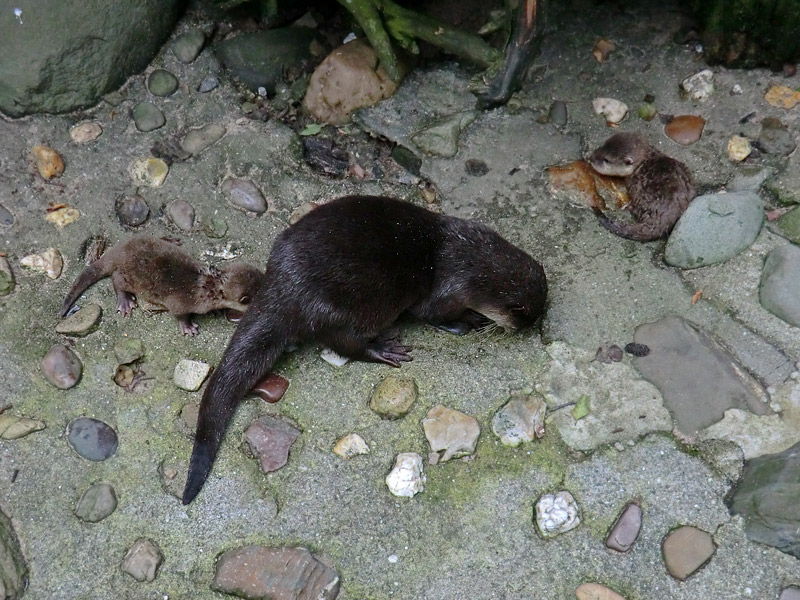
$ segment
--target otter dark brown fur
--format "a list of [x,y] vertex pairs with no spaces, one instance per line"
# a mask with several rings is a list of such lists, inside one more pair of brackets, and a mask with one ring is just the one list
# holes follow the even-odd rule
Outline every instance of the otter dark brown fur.
[[658,151],[647,143],[641,135],[630,133],[619,133],[610,138],[589,156],[589,162],[596,171],[604,175],[625,177],[630,203],[626,208],[630,211],[636,222],[628,223],[611,220],[598,208],[594,209],[602,225],[618,236],[638,241],[651,241],[667,236],[696,194],[691,174],[684,164]]
[[410,359],[410,349],[385,333],[403,311],[458,334],[492,321],[511,332],[533,324],[544,311],[547,289],[545,272],[535,260],[481,223],[440,215],[405,202],[388,198],[355,196],[337,199],[314,210],[279,235],[272,248],[262,286],[238,326],[203,394],[183,504],[193,501],[208,476],[231,417],[245,394],[273,368],[274,364],[288,346],[311,340],[353,359],[397,366]]
[[89,287],[101,279],[110,276],[117,296],[116,308],[124,316],[129,316],[138,298],[160,307],[178,318],[181,331],[186,335],[197,335],[198,327],[191,319],[192,314],[203,314],[213,310],[226,308],[243,311],[254,296],[263,276],[262,272],[250,265],[238,263],[217,269],[192,258],[172,243],[144,235],[136,235],[108,250],[81,273],[62,305],[61,316],[65,316],[78,297]]

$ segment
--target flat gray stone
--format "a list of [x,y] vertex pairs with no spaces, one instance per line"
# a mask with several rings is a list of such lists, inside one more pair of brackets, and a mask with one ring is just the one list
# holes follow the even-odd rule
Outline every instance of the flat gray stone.
[[794,586],[790,586],[782,590],[777,600],[800,600],[800,588]]
[[148,132],[162,127],[166,122],[163,112],[150,102],[139,102],[132,110],[132,116],[137,129],[142,132]]
[[231,204],[237,208],[249,212],[260,214],[266,211],[268,207],[267,202],[263,195],[256,185],[250,179],[228,178],[222,183],[221,190]]
[[141,358],[144,354],[144,349],[142,341],[137,338],[124,338],[115,344],[113,350],[114,354],[119,364],[129,364]]
[[681,268],[690,269],[723,262],[745,250],[754,242],[760,231],[764,220],[763,204],[759,196],[754,191],[744,191],[722,194],[709,194],[695,198],[681,217],[672,232],[666,245],[664,259],[667,264]]
[[642,526],[642,509],[637,503],[630,503],[624,509],[610,531],[605,542],[607,547],[622,553],[629,551],[638,537]]
[[151,582],[155,580],[159,568],[164,559],[162,552],[156,543],[149,539],[141,538],[136,540],[125,556],[121,566],[122,570],[139,582]]
[[28,574],[28,568],[21,547],[10,518],[0,511],[0,591],[5,599],[15,600],[22,597],[27,586]]
[[14,222],[14,217],[12,213],[4,206],[0,203],[0,225],[7,226],[11,226]]
[[758,144],[766,153],[781,156],[787,156],[793,152],[796,147],[796,144],[789,130],[779,119],[772,117],[767,117],[762,120],[762,128],[758,140]]
[[454,157],[458,151],[458,144],[461,132],[469,126],[477,117],[477,111],[468,111],[446,116],[429,123],[411,135],[410,140],[420,152],[441,157]]
[[726,410],[733,408],[748,410],[757,415],[773,414],[765,400],[767,396],[757,381],[748,375],[728,352],[698,328],[678,317],[667,317],[653,323],[640,325],[635,331],[634,340],[647,345],[651,351],[647,356],[632,359],[634,366],[644,378],[654,384],[661,392],[665,405],[672,415],[678,429],[686,435],[690,435],[721,420]]
[[199,29],[193,29],[178,36],[172,44],[172,52],[179,61],[185,64],[193,62],[201,52],[206,40],[205,33]]
[[195,209],[190,203],[181,199],[173,201],[166,206],[165,213],[170,222],[183,231],[189,232],[193,229],[195,218]]
[[102,308],[97,304],[92,303],[81,308],[57,324],[54,330],[58,333],[70,336],[79,337],[83,337],[94,331],[99,323],[102,313]]
[[113,428],[104,422],[93,418],[81,417],[72,421],[67,428],[67,440],[71,447],[82,457],[95,462],[104,461],[113,455],[118,447],[118,437]]
[[774,169],[765,166],[745,164],[747,165],[739,165],[733,177],[726,185],[728,192],[745,191],[753,191],[757,192],[768,178],[774,174]]
[[796,244],[800,244],[800,207],[795,207],[778,218],[777,224],[780,229],[782,234],[786,236],[790,241]]
[[769,311],[788,323],[800,327],[800,247],[790,244],[773,249],[768,255],[763,268],[759,291],[759,299],[762,306]]
[[226,126],[216,123],[211,123],[202,127],[196,128],[189,131],[184,138],[181,144],[182,149],[192,155],[196,155],[222,138],[226,132]]
[[732,513],[742,515],[745,520],[745,529],[749,539],[775,547],[784,552],[800,558],[800,503],[797,499],[800,495],[800,444],[796,444],[782,453],[762,456],[748,461],[730,504]]

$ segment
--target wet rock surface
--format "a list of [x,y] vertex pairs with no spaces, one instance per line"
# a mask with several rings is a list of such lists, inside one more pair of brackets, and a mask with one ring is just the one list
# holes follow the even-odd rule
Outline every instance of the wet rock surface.
[[305,599],[334,600],[339,593],[339,578],[336,571],[320,561],[305,548],[272,548],[260,546],[244,546],[226,552],[220,556],[211,586],[213,590],[255,600],[296,600]]
[[117,199],[115,203],[115,209],[119,223],[125,227],[132,228],[137,227],[145,223],[149,217],[150,211],[149,207],[144,198],[138,195],[125,195]]
[[[703,332],[684,320],[674,317],[667,317],[654,323],[642,325],[637,328],[634,338],[637,342],[646,344],[652,350],[648,355],[634,360],[634,365],[643,377],[658,387],[664,398],[664,404],[670,411],[679,430],[689,436],[721,420],[725,411],[732,408],[747,410],[759,415],[766,415],[772,412],[765,400],[766,394],[759,384],[742,369],[728,352]],[[697,402],[697,398],[704,398],[703,402]]]

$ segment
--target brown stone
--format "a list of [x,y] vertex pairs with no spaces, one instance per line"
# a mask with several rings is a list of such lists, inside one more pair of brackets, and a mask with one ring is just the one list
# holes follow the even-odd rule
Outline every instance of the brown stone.
[[270,416],[263,416],[253,421],[244,432],[244,439],[253,455],[258,459],[263,472],[268,473],[280,469],[288,460],[289,450],[301,432],[291,424],[279,418]]
[[624,597],[610,589],[598,583],[583,583],[576,589],[575,594],[578,600],[625,600]]
[[62,159],[58,152],[48,146],[38,145],[32,149],[32,155],[38,171],[44,180],[49,180],[56,177],[60,177],[64,171],[64,164]]
[[64,390],[73,387],[80,379],[82,371],[82,364],[78,357],[69,349],[65,345],[57,344],[52,346],[41,362],[41,369],[45,377],[51,384],[60,389]]
[[606,546],[619,552],[627,552],[632,547],[640,532],[642,523],[642,510],[636,503],[630,503],[625,508],[610,531],[606,540]]
[[585,161],[579,160],[565,165],[550,166],[546,170],[550,191],[558,198],[580,206],[596,207],[604,210],[608,208],[623,208],[629,201],[623,178],[600,175]]
[[665,127],[665,134],[671,139],[677,143],[684,146],[692,144],[696,142],[701,138],[705,122],[702,117],[691,115],[683,115],[674,117]]
[[259,397],[266,402],[271,403],[276,403],[281,399],[288,388],[290,382],[285,378],[275,374],[270,374],[255,385],[250,392],[250,393]]
[[230,550],[221,555],[217,563],[215,575],[211,585],[214,590],[252,600],[332,600],[339,594],[339,576],[334,570],[317,559],[306,548],[272,548],[260,546],[245,546]]
[[373,393],[369,405],[371,409],[385,419],[396,419],[406,415],[417,398],[417,388],[415,379],[393,375],[389,375],[377,385]]
[[662,545],[663,556],[667,569],[672,576],[682,581],[688,578],[711,559],[716,549],[710,534],[706,532],[691,526],[683,526],[671,532],[665,539]]

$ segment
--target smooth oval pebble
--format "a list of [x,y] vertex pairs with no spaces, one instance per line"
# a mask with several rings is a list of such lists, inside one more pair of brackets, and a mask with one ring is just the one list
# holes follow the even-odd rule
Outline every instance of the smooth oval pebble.
[[779,595],[778,600],[800,600],[800,587],[790,586],[783,589]]
[[230,178],[224,181],[221,187],[223,193],[231,204],[240,209],[250,212],[261,214],[267,210],[267,203],[261,192],[252,181],[244,179]]
[[642,510],[636,503],[630,503],[625,508],[610,531],[605,542],[607,547],[620,552],[628,552],[638,537],[642,523]]
[[129,174],[135,183],[151,187],[160,187],[164,182],[169,171],[169,167],[162,159],[150,157],[151,158],[140,158],[135,160],[129,167]]
[[181,144],[182,149],[192,155],[197,155],[205,149],[220,140],[225,134],[227,130],[225,126],[217,123],[212,123],[202,127],[190,130],[185,136]]
[[117,506],[117,497],[114,489],[110,484],[104,483],[99,483],[91,486],[85,490],[81,496],[75,509],[75,513],[77,517],[86,522],[95,523],[105,519],[113,513]]
[[149,75],[147,82],[147,89],[154,95],[164,97],[173,94],[178,88],[178,79],[171,73],[163,69],[156,69]]
[[552,103],[550,107],[548,116],[550,123],[558,127],[566,126],[568,117],[566,103],[562,101],[558,100]]
[[105,460],[114,454],[118,447],[118,437],[113,428],[99,420],[87,417],[81,417],[72,421],[67,428],[67,438],[71,447],[82,457],[96,462]]
[[625,600],[624,597],[610,589],[598,583],[583,583],[576,589],[575,593],[578,600]]
[[144,199],[139,195],[126,195],[117,199],[115,203],[115,211],[120,224],[126,227],[132,228],[140,226],[146,222],[150,213],[149,207]]
[[102,308],[97,304],[92,303],[76,311],[57,324],[55,328],[56,333],[78,337],[83,337],[94,331],[100,320],[102,313]]
[[42,360],[40,365],[43,374],[49,383],[58,388],[64,390],[69,389],[76,385],[80,379],[82,372],[82,364],[78,357],[69,349],[60,343],[52,346]]
[[4,257],[0,257],[0,296],[4,296],[9,294],[15,289],[15,278],[7,259]]
[[681,145],[689,145],[695,143],[701,138],[705,122],[702,117],[691,115],[683,115],[674,117],[669,123],[665,125],[664,133],[672,140]]
[[132,110],[132,116],[137,129],[142,132],[149,132],[157,129],[163,126],[166,122],[163,112],[150,102],[139,102]]
[[169,221],[182,230],[188,232],[193,229],[195,218],[195,209],[190,203],[182,199],[178,199],[167,205],[165,212]]
[[12,213],[4,206],[0,203],[0,225],[7,226],[11,226],[14,222],[14,217]]
[[93,141],[101,135],[103,130],[101,125],[94,121],[90,121],[73,126],[70,131],[70,136],[74,143],[83,144]]
[[376,387],[370,399],[369,408],[383,418],[392,420],[397,419],[407,414],[417,397],[417,386],[414,378],[395,375],[388,375]]
[[706,532],[691,526],[683,526],[669,533],[662,543],[662,553],[667,569],[672,576],[679,580],[684,581],[710,560],[716,551],[716,547],[710,534]]
[[36,167],[41,176],[46,180],[61,176],[64,171],[64,165],[63,160],[57,151],[47,146],[41,145],[37,145],[32,149],[32,153]]
[[289,381],[283,377],[271,373],[265,378],[258,382],[249,393],[259,396],[263,400],[269,403],[276,403],[282,398],[289,386]]

